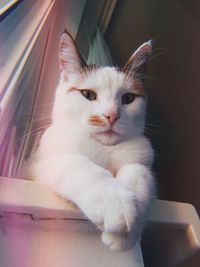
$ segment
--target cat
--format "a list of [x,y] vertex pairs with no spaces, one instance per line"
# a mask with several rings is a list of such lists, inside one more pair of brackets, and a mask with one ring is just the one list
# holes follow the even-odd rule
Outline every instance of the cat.
[[63,198],[74,202],[91,222],[101,231],[101,240],[112,250],[127,250],[130,239],[133,245],[140,236],[150,207],[156,195],[154,177],[151,171],[154,153],[150,143],[144,135],[146,96],[143,88],[142,81],[148,60],[151,54],[152,46],[151,42],[146,42],[137,49],[125,66],[121,68],[106,66],[82,66],[80,57],[74,42],[68,33],[64,32],[61,37],[59,49],[60,79],[56,90],[52,116],[52,123],[44,132],[37,150],[31,155],[27,166],[26,177],[37,181],[46,185]]

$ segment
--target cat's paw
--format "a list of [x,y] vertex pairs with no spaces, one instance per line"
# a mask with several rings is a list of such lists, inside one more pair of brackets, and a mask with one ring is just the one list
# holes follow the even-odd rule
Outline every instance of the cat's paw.
[[111,250],[116,251],[122,251],[126,250],[127,246],[126,243],[127,237],[127,233],[115,233],[103,232],[101,236],[101,238],[104,244],[108,246]]
[[84,201],[80,202],[79,206],[85,214],[101,231],[112,232],[129,232],[134,224],[136,215],[136,211],[134,201],[134,194],[119,183],[113,179],[112,181],[105,184],[101,187],[97,186],[90,191],[90,194],[85,195]]
[[105,197],[104,201],[105,205],[104,224],[104,231],[109,232],[128,232],[130,231],[135,220],[136,211],[134,203],[134,195],[131,191],[127,190],[123,187],[121,185],[117,186],[111,189],[110,190]]
[[132,249],[137,243],[138,242],[140,242],[140,237],[141,233],[139,228],[133,228],[131,232],[127,233],[116,233],[106,232],[102,232],[101,236],[102,242],[112,250],[115,251],[123,251]]

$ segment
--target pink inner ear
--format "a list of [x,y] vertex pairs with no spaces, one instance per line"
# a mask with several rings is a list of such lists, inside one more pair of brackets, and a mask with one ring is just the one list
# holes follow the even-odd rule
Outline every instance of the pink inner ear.
[[67,61],[65,59],[61,58],[60,59],[60,63],[59,61],[60,65],[60,70],[63,71],[64,70],[67,63]]
[[67,60],[64,58],[63,53],[65,53],[64,50],[67,49],[67,42],[66,44],[65,40],[62,40],[65,38],[61,39],[61,41],[59,47],[59,60],[60,70],[63,71],[64,71],[65,68],[67,64]]
[[80,71],[81,65],[81,58],[78,51],[75,43],[70,35],[66,33],[62,33],[64,34],[61,37],[59,47],[59,61],[60,71],[66,74],[65,76],[67,76],[73,73],[76,73]]
[[64,49],[62,48],[67,48],[67,45],[63,40],[60,45],[60,50]]

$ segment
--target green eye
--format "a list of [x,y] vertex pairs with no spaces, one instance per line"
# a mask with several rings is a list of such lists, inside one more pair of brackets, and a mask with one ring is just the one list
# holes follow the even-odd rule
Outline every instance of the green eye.
[[87,99],[90,101],[92,101],[96,100],[97,96],[97,95],[94,91],[86,89],[82,89],[84,90],[80,90],[81,94]]
[[135,100],[136,95],[132,93],[127,93],[123,95],[121,99],[123,105],[127,105],[131,103]]

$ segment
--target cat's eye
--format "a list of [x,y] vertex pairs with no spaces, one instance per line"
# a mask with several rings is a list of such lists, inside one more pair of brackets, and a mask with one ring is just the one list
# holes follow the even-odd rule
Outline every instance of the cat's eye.
[[97,95],[94,91],[86,89],[82,89],[84,90],[80,90],[81,94],[87,99],[91,101],[92,101],[96,100],[97,96]]
[[123,105],[127,105],[131,103],[135,100],[136,95],[132,93],[127,93],[123,95],[121,99]]

